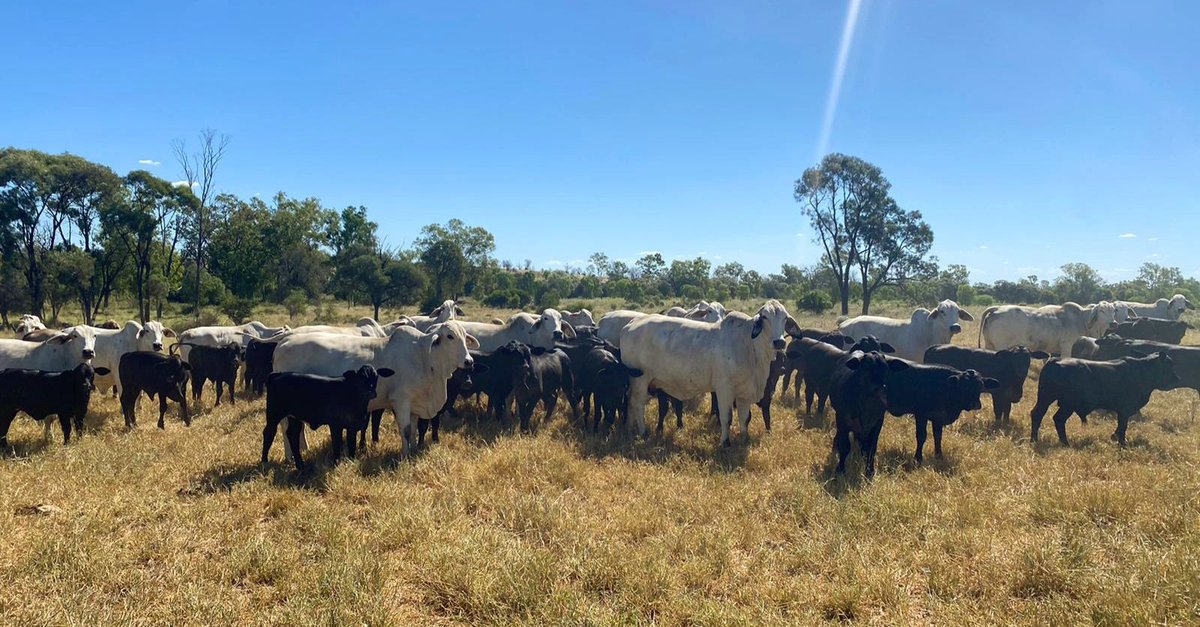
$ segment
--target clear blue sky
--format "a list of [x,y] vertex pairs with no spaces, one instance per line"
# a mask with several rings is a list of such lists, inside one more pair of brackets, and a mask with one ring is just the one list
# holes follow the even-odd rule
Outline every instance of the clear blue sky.
[[[668,2],[355,3],[165,2],[82,3],[16,2],[4,7],[5,90],[0,98],[0,144],[79,154],[127,173],[145,159],[162,163],[148,169],[173,181],[181,176],[170,155],[170,141],[209,126],[232,136],[229,155],[217,175],[220,189],[238,194],[316,196],[329,206],[366,205],[391,245],[408,244],[423,224],[457,217],[495,233],[498,257],[545,267],[584,260],[594,250],[628,260],[655,249],[668,258],[700,255],[772,272],[782,263],[811,264],[818,254],[792,196],[792,181],[819,157],[821,129],[848,8],[845,2],[716,2],[684,0]],[[936,233],[935,252],[943,263],[966,263],[977,280],[1053,275],[1065,261],[1087,261],[1112,280],[1129,277],[1147,259],[1200,275],[1200,204],[1195,188],[1200,178],[1200,1],[972,2],[864,0],[854,31],[827,149],[857,155],[882,167],[901,206],[922,211]]]

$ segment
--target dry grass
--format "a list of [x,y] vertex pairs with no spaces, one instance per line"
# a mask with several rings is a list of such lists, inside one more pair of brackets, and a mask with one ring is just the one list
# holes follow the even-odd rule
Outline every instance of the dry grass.
[[[10,434],[15,453],[0,464],[0,526],[7,531],[0,555],[0,623],[294,624],[797,624],[846,621],[889,624],[1182,624],[1200,620],[1200,533],[1197,502],[1200,429],[1190,418],[1194,392],[1157,393],[1122,451],[1108,440],[1114,421],[1096,416],[1086,427],[1071,421],[1072,448],[1027,441],[1033,380],[1013,426],[992,427],[989,406],[947,431],[945,459],[914,467],[912,420],[890,418],[881,441],[879,477],[864,483],[857,454],[846,477],[831,476],[831,422],[802,416],[790,396],[777,403],[772,434],[754,417],[751,444],[720,451],[704,402],[685,417],[685,430],[631,443],[624,435],[587,436],[560,415],[528,437],[500,430],[468,408],[444,426],[441,443],[402,461],[394,428],[361,459],[334,467],[319,463],[309,479],[297,484],[277,442],[269,469],[258,469],[263,402],[205,407],[191,429],[170,416],[164,433],[152,427],[153,404],[142,401],[140,429],[125,434],[115,399],[94,400],[86,437],[73,445],[43,444],[40,427],[21,417]],[[328,438],[323,432],[309,455],[323,454]],[[832,317],[801,323],[829,327]]]

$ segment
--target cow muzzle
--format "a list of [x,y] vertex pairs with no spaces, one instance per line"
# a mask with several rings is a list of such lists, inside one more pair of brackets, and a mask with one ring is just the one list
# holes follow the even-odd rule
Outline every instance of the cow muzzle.
[[86,349],[82,351],[82,358],[88,360],[95,358],[95,351],[93,350]]
[[163,349],[163,344],[161,343],[156,343],[152,344],[152,349],[156,352],[161,352]]
[[950,325],[949,329],[952,334],[956,334],[962,332],[962,328],[960,324],[957,323]]
[[786,348],[786,341],[783,339],[775,339],[772,344],[774,349],[778,350],[782,350]]

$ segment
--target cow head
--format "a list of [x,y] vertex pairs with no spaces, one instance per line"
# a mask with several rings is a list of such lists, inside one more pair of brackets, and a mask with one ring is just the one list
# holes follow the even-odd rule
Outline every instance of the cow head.
[[86,363],[95,357],[96,336],[93,328],[86,326],[75,326],[66,329],[47,340],[46,344],[53,344],[66,345],[68,353],[78,353],[81,363]]
[[428,315],[438,323],[443,323],[460,316],[465,317],[463,310],[452,300],[446,300],[440,305],[432,310]]
[[[840,332],[834,332],[822,335],[817,341],[831,345],[844,350],[852,346],[856,343],[851,337],[844,335]],[[887,344],[887,350],[881,352],[894,352],[894,348]],[[874,340],[873,336],[871,339]]]
[[1112,302],[1102,301],[1101,302],[1082,309],[1086,315],[1086,334],[1091,337],[1101,337],[1108,331],[1115,328],[1117,324],[1116,317],[1116,307]]
[[778,300],[770,299],[763,305],[752,319],[751,338],[755,339],[765,332],[770,339],[774,349],[781,350],[787,346],[784,336],[799,333],[800,327]]
[[140,350],[150,350],[156,352],[162,352],[164,345],[164,337],[174,337],[174,332],[168,329],[164,328],[160,321],[149,321],[145,325],[141,325],[137,333],[138,343]]
[[363,400],[364,404],[377,396],[378,379],[391,377],[394,373],[393,369],[383,368],[377,370],[370,365],[363,365],[357,370],[343,372],[343,379],[353,387],[356,396]]
[[[946,329],[949,334],[944,337],[948,337],[963,331],[959,321],[974,321],[973,317],[969,312],[962,310],[955,301],[946,299],[939,303],[936,308],[926,314],[925,318],[934,323],[936,327]],[[917,318],[922,310],[915,311],[913,317]]]
[[1148,382],[1152,384],[1157,390],[1170,389],[1179,383],[1179,379],[1175,370],[1173,361],[1167,352],[1157,352],[1145,357],[1135,357],[1130,360],[1138,363],[1139,369]]
[[949,376],[946,382],[946,397],[947,407],[951,412],[958,411],[973,411],[981,409],[980,394],[985,391],[996,391],[1000,386],[999,381],[993,378],[987,378],[980,376],[976,370],[968,370],[962,373]]
[[997,351],[994,358],[1002,364],[1001,370],[1008,373],[1007,381],[1008,385],[1007,396],[1014,402],[1019,402],[1023,396],[1024,384],[1028,374],[1032,359],[1046,360],[1051,356],[1043,351],[1030,351],[1026,346],[1016,346]]
[[875,351],[867,352],[855,351],[845,363],[845,367],[850,370],[865,384],[862,389],[863,396],[862,400],[885,405],[887,401],[886,390],[887,377],[889,373],[902,371],[909,368],[909,364],[903,360],[886,358],[882,353]]
[[532,355],[544,353],[545,349],[538,347],[533,347],[514,341],[510,341],[496,351],[501,357],[501,362],[511,375],[511,381],[514,389],[535,389],[539,384],[532,362]]
[[1174,319],[1178,319],[1183,314],[1186,309],[1194,309],[1194,307],[1183,294],[1175,294],[1170,300],[1168,306],[1168,312]]
[[[1112,304],[1114,308],[1114,320],[1119,323],[1135,319],[1138,317],[1128,303],[1121,301],[1113,301]],[[1101,301],[1101,303],[1108,302],[1106,301]]]
[[890,354],[895,352],[895,348],[887,342],[881,342],[874,336],[868,335],[853,343],[847,350],[851,352],[858,351],[866,353],[873,352],[877,352],[885,354]]
[[546,309],[538,316],[536,320],[530,327],[528,332],[529,340],[525,343],[531,346],[536,346],[548,349],[553,347],[555,341],[565,339],[576,339],[576,333],[573,327],[561,319],[561,315],[556,309]]
[[468,350],[479,348],[478,340],[466,332],[460,323],[453,321],[443,323],[433,325],[425,335],[420,339],[421,344],[433,358],[434,363],[438,363],[441,367],[440,371],[446,373],[447,377],[456,368],[473,368],[473,360]]

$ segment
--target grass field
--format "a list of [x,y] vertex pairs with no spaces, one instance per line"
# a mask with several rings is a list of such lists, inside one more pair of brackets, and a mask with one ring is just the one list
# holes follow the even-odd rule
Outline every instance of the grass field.
[[[1200,621],[1200,427],[1193,420],[1194,391],[1156,393],[1123,451],[1108,440],[1115,421],[1094,415],[1086,426],[1070,421],[1071,448],[1063,449],[1048,431],[1037,448],[1028,443],[1028,417],[1037,384],[1032,377],[1011,425],[993,426],[988,404],[946,431],[946,458],[913,465],[913,420],[888,418],[880,445],[879,476],[865,483],[857,452],[845,477],[832,476],[832,418],[805,417],[790,394],[775,403],[773,432],[767,434],[755,409],[750,442],[722,450],[705,401],[685,416],[685,429],[635,442],[619,433],[597,436],[585,434],[562,413],[527,436],[501,430],[468,405],[444,424],[441,442],[405,460],[389,416],[381,445],[335,468],[320,462],[307,482],[296,483],[277,437],[270,468],[259,469],[263,401],[213,407],[210,390],[191,429],[170,414],[165,432],[154,428],[156,405],[143,399],[138,430],[126,434],[115,399],[94,397],[85,437],[64,448],[59,435],[44,445],[40,426],[20,416],[9,435],[15,451],[0,463],[0,582],[0,624],[66,624],[801,624],[845,621],[884,624],[1182,624]],[[308,457],[323,455],[329,437],[322,431]],[[803,326],[833,326],[833,317],[800,319]],[[968,323],[958,342],[974,344],[977,325]]]

